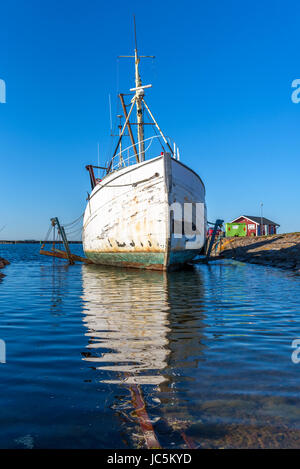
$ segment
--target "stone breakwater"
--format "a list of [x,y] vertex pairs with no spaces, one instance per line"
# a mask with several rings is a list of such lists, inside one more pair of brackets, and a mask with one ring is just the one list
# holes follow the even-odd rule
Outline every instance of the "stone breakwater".
[[212,255],[215,258],[230,258],[245,262],[253,263],[277,267],[284,269],[290,269],[296,271],[300,274],[300,232],[298,233],[291,233],[269,236],[255,237],[223,238],[219,244],[216,244],[216,249],[213,248]]
[[[0,257],[0,269],[4,268],[5,266],[10,264],[9,261],[5,260],[4,258]],[[0,274],[0,278],[4,277],[4,275],[1,271]]]

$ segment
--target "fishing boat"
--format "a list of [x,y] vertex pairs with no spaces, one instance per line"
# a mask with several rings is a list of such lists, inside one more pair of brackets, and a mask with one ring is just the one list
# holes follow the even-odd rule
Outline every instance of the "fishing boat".
[[[90,176],[91,188],[83,220],[83,247],[86,257],[97,264],[160,270],[173,270],[179,268],[196,257],[204,245],[206,233],[206,220],[205,187],[201,178],[195,171],[181,161],[178,147],[161,129],[145,99],[145,91],[153,85],[143,85],[139,70],[140,59],[147,56],[139,56],[135,34],[135,44],[134,55],[121,57],[133,57],[135,66],[135,87],[130,89],[131,95],[119,94],[123,113],[124,123],[120,121],[118,139],[115,149],[108,164],[103,167],[92,165],[85,166]],[[146,138],[145,131],[146,127],[152,129],[154,134]],[[131,117],[135,108],[136,122],[132,122]],[[130,145],[124,146],[125,139],[130,139]],[[101,177],[95,175],[98,170],[102,171]]]

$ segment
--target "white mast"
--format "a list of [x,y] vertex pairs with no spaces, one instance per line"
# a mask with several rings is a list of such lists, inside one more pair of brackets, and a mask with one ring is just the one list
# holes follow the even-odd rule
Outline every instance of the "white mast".
[[[144,55],[139,55],[137,45],[136,30],[135,15],[134,17],[134,26],[135,44],[134,55],[124,55],[118,56],[124,58],[135,58],[135,88],[131,88],[130,91],[134,91],[135,93],[131,101],[131,105],[129,113],[127,115],[126,106],[122,94],[119,95],[126,120],[121,132],[119,134],[119,139],[115,150],[112,159],[114,158],[120,145],[121,140],[125,130],[126,126],[128,126],[129,135],[134,149],[137,161],[141,162],[145,160],[144,128],[143,111],[143,105],[157,128],[165,143],[168,147],[172,155],[176,155],[175,150],[172,149],[166,138],[155,119],[144,99],[144,89],[153,86],[151,85],[147,85],[143,86],[139,72],[139,64],[141,58],[155,58],[154,56]],[[131,113],[134,106],[136,106],[137,116],[137,121],[138,153],[136,149],[129,119]],[[112,163],[110,163],[108,170],[109,173]]]
[[[143,86],[139,72],[139,64],[141,58],[156,58],[153,56],[149,56],[145,55],[139,56],[137,46],[136,29],[135,16],[134,17],[134,24],[135,46],[134,55],[123,55],[118,57],[126,57],[135,59],[135,88],[132,88],[131,91],[135,91],[135,94],[131,101],[131,103],[136,105],[137,115],[137,128],[138,146],[139,152],[135,154],[140,162],[145,160],[144,130],[143,111],[144,89],[149,87],[152,85]],[[132,134],[130,128],[129,130],[130,135],[133,144],[134,144]]]
[[136,33],[136,29],[135,16],[134,18],[134,23],[135,45],[135,84],[136,90],[134,100],[135,98],[137,113],[137,131],[139,151],[139,161],[144,161],[145,159],[144,133],[143,111],[142,101],[144,96],[144,92],[142,88],[142,83],[141,78],[139,72],[139,65],[140,59],[138,55]]

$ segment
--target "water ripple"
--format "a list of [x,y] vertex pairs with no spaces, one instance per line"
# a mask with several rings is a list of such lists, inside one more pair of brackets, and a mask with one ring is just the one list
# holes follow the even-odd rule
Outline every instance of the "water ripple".
[[[6,275],[0,285],[0,338],[7,342],[7,364],[0,364],[2,390],[0,395],[2,432],[0,438],[0,448],[39,447],[117,448],[143,446],[143,440],[134,406],[134,396],[140,392],[160,443],[165,447],[187,447],[182,437],[183,431],[201,447],[299,447],[300,423],[299,401],[300,367],[291,361],[291,342],[299,336],[299,311],[300,279],[287,272],[265,267],[225,261],[172,273],[126,270],[83,265],[67,266],[62,262],[40,257],[36,245],[1,246],[0,254],[13,263],[4,270]],[[74,251],[80,252],[80,246],[74,246]]]

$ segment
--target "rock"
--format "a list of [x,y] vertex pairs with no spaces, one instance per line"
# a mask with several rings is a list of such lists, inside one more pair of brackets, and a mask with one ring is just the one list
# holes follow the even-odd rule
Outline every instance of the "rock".
[[[5,259],[0,257],[0,269],[4,268],[5,266],[10,264],[9,261],[8,261]],[[1,276],[4,276],[4,274],[1,274]]]
[[4,265],[8,265],[11,263],[5,259],[0,257],[0,262],[4,264]]

